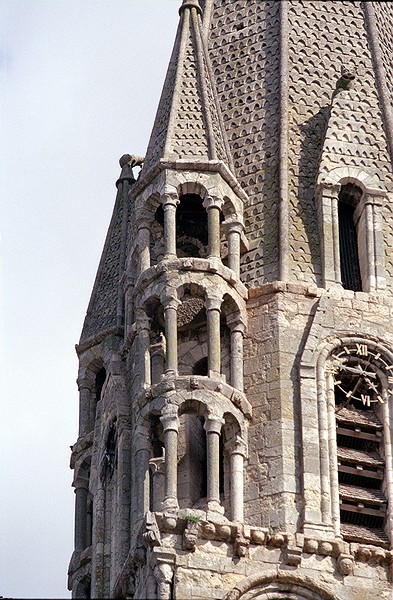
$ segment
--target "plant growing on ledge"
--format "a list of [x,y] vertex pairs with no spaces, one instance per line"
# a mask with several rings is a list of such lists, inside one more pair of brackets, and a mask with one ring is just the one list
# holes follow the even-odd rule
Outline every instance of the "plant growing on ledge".
[[194,514],[187,514],[184,518],[187,522],[187,523],[191,522],[190,523],[198,524],[202,519],[202,516],[201,516]]

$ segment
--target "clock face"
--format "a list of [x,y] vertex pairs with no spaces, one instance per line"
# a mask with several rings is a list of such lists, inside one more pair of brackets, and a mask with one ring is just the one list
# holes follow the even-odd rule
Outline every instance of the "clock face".
[[[362,343],[357,343],[347,345],[342,347],[332,355],[332,361],[329,370],[333,373],[335,386],[344,396],[343,400],[347,403],[354,401],[359,402],[366,406],[370,406],[373,403],[384,403],[393,393],[393,365],[388,363],[382,355],[377,350],[373,349]],[[379,374],[382,370],[386,375],[388,387],[384,387],[381,381]]]

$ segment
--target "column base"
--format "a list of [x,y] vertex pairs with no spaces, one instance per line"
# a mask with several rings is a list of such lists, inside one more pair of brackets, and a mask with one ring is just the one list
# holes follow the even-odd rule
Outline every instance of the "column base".
[[167,497],[161,504],[161,510],[163,511],[172,512],[176,512],[179,510],[179,506],[177,498],[171,497]]
[[162,378],[174,379],[178,377],[178,373],[177,370],[171,369],[167,369],[163,374]]
[[305,522],[303,528],[303,532],[304,536],[316,539],[327,540],[331,540],[336,538],[333,526],[320,523],[309,523]]
[[225,511],[224,507],[220,505],[219,501],[213,500],[209,500],[207,503],[207,512],[211,512],[216,514],[223,515]]
[[167,253],[169,254],[164,254],[162,261],[169,261],[176,260],[178,258],[176,254],[172,253]]

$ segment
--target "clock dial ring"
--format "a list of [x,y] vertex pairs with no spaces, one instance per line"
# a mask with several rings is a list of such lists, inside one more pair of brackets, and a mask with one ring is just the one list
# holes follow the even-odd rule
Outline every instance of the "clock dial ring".
[[[333,375],[334,385],[345,397],[347,404],[353,400],[360,402],[367,406],[373,403],[384,403],[393,393],[393,367],[378,350],[363,343],[345,344],[331,355],[330,369]],[[383,384],[380,376],[381,372],[385,374],[387,385]]]

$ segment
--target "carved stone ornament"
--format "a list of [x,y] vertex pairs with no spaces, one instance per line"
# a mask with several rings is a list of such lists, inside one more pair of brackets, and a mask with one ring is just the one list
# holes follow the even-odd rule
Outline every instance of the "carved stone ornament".
[[242,528],[239,528],[236,537],[234,544],[234,553],[240,558],[246,557],[247,555],[250,541],[244,535]]
[[338,558],[337,564],[339,569],[340,573],[344,575],[348,575],[352,573],[353,572],[354,564],[354,560],[352,555],[342,553]]
[[199,523],[192,521],[188,521],[185,529],[183,535],[183,546],[185,550],[195,551],[196,544],[198,537]]
[[145,530],[143,534],[142,532],[142,537],[146,545],[151,548],[155,546],[161,546],[161,537],[160,533],[154,513],[148,511],[146,515],[145,522]]

